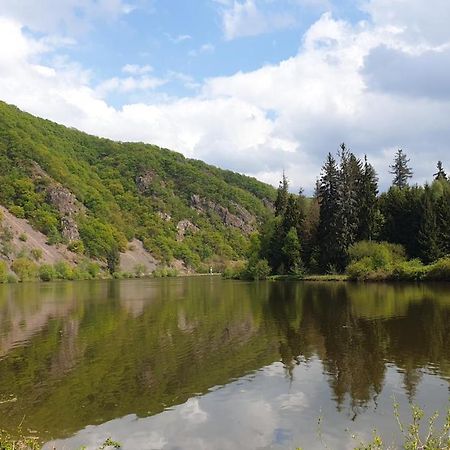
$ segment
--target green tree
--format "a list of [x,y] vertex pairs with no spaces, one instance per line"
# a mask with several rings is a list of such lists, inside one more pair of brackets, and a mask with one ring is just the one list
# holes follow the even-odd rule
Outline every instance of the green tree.
[[362,165],[360,160],[346,148],[344,142],[340,148],[340,164],[338,176],[338,182],[337,203],[338,207],[337,234],[337,242],[338,250],[336,255],[337,267],[340,271],[344,270],[348,261],[348,248],[355,242],[359,226],[360,214],[359,208],[360,204],[360,188],[362,176]]
[[402,149],[398,149],[394,159],[394,164],[390,166],[391,170],[390,173],[394,175],[394,178],[392,184],[400,188],[404,188],[408,186],[408,180],[412,177],[413,173],[412,169],[408,166],[409,160],[405,154]]
[[365,156],[364,163],[361,174],[361,182],[359,188],[358,202],[359,206],[358,212],[359,218],[359,227],[357,235],[357,240],[372,240],[376,235],[379,224],[379,214],[377,197],[378,195],[378,177],[372,165],[368,163],[367,156]]
[[285,266],[288,273],[298,273],[302,270],[303,266],[301,258],[301,247],[296,228],[292,227],[286,235],[284,239],[284,244],[282,249],[285,262]]
[[338,264],[340,248],[339,246],[338,223],[340,211],[338,198],[339,192],[339,172],[336,162],[330,152],[323,167],[319,183],[319,194],[320,212],[318,230],[318,236],[320,256],[319,264],[322,271],[326,271]]
[[442,255],[440,250],[439,241],[439,230],[437,225],[435,204],[434,203],[431,188],[426,184],[425,187],[422,202],[421,220],[417,239],[420,252],[420,257],[424,263],[430,263],[436,260]]
[[434,174],[433,175],[435,178],[435,180],[448,180],[447,175],[443,168],[442,162],[438,160],[437,165],[437,172]]
[[288,192],[289,184],[284,172],[283,173],[282,179],[279,183],[279,186],[277,192],[277,196],[274,204],[275,210],[275,215],[280,216],[284,214],[287,206],[289,193]]

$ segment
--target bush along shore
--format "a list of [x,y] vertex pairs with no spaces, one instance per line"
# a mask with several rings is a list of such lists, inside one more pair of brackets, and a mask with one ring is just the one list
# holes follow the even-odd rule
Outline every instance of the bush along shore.
[[53,264],[39,264],[28,258],[24,257],[20,257],[13,261],[10,268],[5,262],[0,260],[0,284],[36,281],[40,281],[47,282],[59,280],[89,280],[139,278],[150,277],[160,278],[165,277],[175,277],[179,275],[178,270],[174,268],[163,266],[156,269],[150,273],[147,272],[146,268],[139,264],[134,267],[132,272],[123,272],[125,271],[111,273],[99,264],[90,260],[81,261],[78,265],[72,265],[65,261],[60,261]]

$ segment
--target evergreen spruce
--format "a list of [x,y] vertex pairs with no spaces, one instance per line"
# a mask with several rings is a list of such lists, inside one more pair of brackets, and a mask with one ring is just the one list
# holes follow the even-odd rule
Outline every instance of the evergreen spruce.
[[340,151],[340,164],[338,182],[338,193],[337,200],[339,212],[338,216],[337,231],[339,250],[337,256],[338,261],[337,268],[341,271],[345,269],[348,261],[347,253],[349,246],[353,244],[356,240],[359,223],[359,198],[362,175],[361,161],[352,153],[346,148],[345,144],[341,144]]
[[393,170],[389,172],[394,175],[393,184],[399,188],[404,188],[408,186],[408,180],[412,177],[413,173],[412,169],[408,166],[409,160],[405,154],[402,149],[399,149],[395,155],[394,164],[389,167]]
[[319,221],[318,232],[319,250],[320,254],[319,259],[319,266],[322,271],[331,270],[337,266],[338,260],[337,256],[340,250],[338,238],[339,202],[338,203],[339,175],[339,171],[336,162],[330,152],[323,167],[320,180],[319,193],[320,212]]
[[437,165],[437,173],[433,174],[433,175],[435,178],[435,180],[448,180],[447,175],[443,168],[442,162],[438,160]]
[[426,184],[424,191],[422,203],[421,218],[420,226],[418,234],[418,241],[420,256],[423,262],[428,264],[438,259],[441,255],[439,244],[439,230],[437,224],[435,207],[430,187]]
[[277,197],[274,204],[275,208],[275,216],[281,216],[285,213],[288,201],[289,194],[288,193],[289,183],[283,171],[283,176],[281,181],[279,182],[279,186],[277,192]]
[[367,156],[364,157],[364,165],[362,169],[362,174],[361,182],[359,187],[360,191],[358,196],[359,210],[359,226],[357,240],[372,240],[375,235],[377,227],[377,220],[379,216],[377,197],[378,195],[378,177],[372,165],[368,163]]

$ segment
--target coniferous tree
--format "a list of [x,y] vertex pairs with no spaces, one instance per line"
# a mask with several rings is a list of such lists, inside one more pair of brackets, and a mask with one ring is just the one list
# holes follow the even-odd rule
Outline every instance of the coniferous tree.
[[408,166],[409,160],[405,154],[402,149],[399,149],[395,155],[394,164],[389,167],[393,170],[389,172],[394,175],[393,184],[399,188],[404,188],[408,186],[408,180],[412,177],[413,173],[412,169]]
[[280,180],[279,186],[277,192],[277,197],[274,204],[275,208],[275,215],[280,216],[284,214],[286,209],[289,195],[288,190],[289,184],[287,179],[283,171],[283,176],[281,182]]
[[359,225],[359,201],[360,187],[362,176],[361,162],[357,157],[346,148],[345,143],[340,146],[340,164],[338,174],[338,188],[337,197],[338,213],[336,234],[337,238],[336,268],[341,271],[346,267],[348,258],[347,254],[349,246],[355,242]]
[[441,254],[439,243],[439,230],[437,225],[436,212],[431,190],[429,186],[425,185],[422,202],[420,227],[417,238],[421,260],[428,264],[439,258]]
[[358,196],[359,208],[359,226],[357,240],[372,240],[376,232],[377,224],[377,220],[379,216],[377,197],[378,195],[378,177],[372,165],[368,163],[367,156],[365,156],[361,182],[359,187],[360,191]]
[[321,271],[327,271],[338,266],[340,248],[338,238],[339,203],[338,199],[339,191],[339,171],[336,162],[330,152],[323,167],[320,180],[319,193],[319,198],[320,210],[318,232],[319,250],[320,254],[319,259],[319,263]]
[[433,174],[433,175],[435,178],[435,180],[448,180],[447,175],[443,168],[442,162],[438,160],[437,165],[437,173]]
[[441,251],[442,255],[450,255],[450,181],[440,181],[443,186],[443,190],[442,195],[438,198],[436,206],[436,217],[438,229],[438,234],[439,244]]

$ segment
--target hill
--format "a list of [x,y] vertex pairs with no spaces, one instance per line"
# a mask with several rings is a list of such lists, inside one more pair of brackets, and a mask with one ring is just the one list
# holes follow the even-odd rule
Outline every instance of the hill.
[[[179,153],[155,146],[141,143],[124,143],[96,137],[25,113],[13,106],[0,102],[0,204],[5,208],[0,233],[0,258],[11,264],[15,258],[31,256],[33,248],[37,246],[34,257],[50,263],[59,257],[78,264],[85,258],[101,261],[112,272],[131,269],[134,262],[149,271],[157,265],[171,265],[189,270],[200,271],[227,261],[241,258],[248,248],[249,235],[270,212],[276,193],[275,189],[253,178],[217,168],[197,160],[188,159]],[[26,231],[21,230],[28,222],[30,227]],[[27,234],[34,234],[28,241]]]

